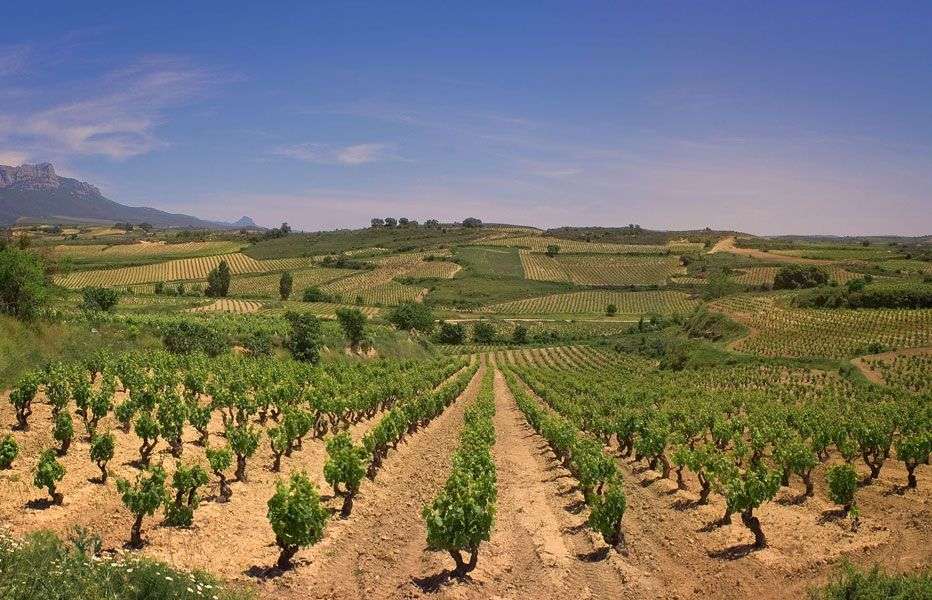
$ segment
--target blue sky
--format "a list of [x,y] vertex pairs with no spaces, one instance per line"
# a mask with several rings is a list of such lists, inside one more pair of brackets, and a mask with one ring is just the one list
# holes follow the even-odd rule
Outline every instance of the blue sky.
[[731,228],[757,233],[932,233],[932,2],[496,2],[250,3],[189,1],[149,3],[18,3],[4,8],[0,42],[0,164],[52,161],[61,172],[94,183],[115,201],[232,220],[246,213],[265,225],[286,221],[307,230],[366,225],[370,216],[459,219],[469,216],[541,226],[638,223],[650,228]]

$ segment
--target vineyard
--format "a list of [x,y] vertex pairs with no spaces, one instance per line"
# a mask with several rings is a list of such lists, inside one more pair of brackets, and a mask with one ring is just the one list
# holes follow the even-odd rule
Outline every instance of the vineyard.
[[710,308],[728,314],[751,330],[750,335],[733,346],[737,350],[765,356],[819,356],[842,358],[871,353],[869,348],[874,344],[885,350],[932,346],[932,310],[870,309],[847,310],[798,309],[787,306],[778,295],[734,296],[711,303]]
[[258,302],[230,299],[218,299],[208,304],[190,309],[190,312],[225,312],[237,314],[243,314],[256,312],[262,308],[262,304]]
[[243,246],[238,242],[215,241],[187,242],[174,244],[156,243],[143,243],[104,245],[83,244],[55,246],[51,251],[56,258],[69,258],[79,263],[88,262],[103,262],[132,259],[173,258],[227,254],[238,252]]
[[57,277],[55,283],[67,288],[78,289],[89,286],[107,287],[124,286],[147,283],[175,281],[191,281],[204,280],[212,269],[216,268],[223,259],[227,262],[233,275],[252,273],[280,272],[287,270],[295,270],[311,266],[308,259],[302,258],[277,259],[258,261],[240,253],[234,254],[172,260],[150,265],[98,270],[80,271]]
[[[753,267],[737,270],[731,274],[731,279],[740,284],[753,286],[768,285],[772,285],[776,274],[779,270],[779,267]],[[861,274],[851,272],[841,267],[833,266],[826,269],[830,279],[842,284],[862,276]]]
[[529,314],[605,314],[608,305],[614,305],[619,315],[641,315],[649,313],[667,314],[676,313],[687,313],[698,305],[697,301],[684,292],[662,291],[628,292],[594,291],[583,291],[532,298],[493,305],[485,308],[491,312],[520,315]]
[[614,256],[558,255],[554,257],[522,251],[521,259],[527,279],[570,282],[579,285],[604,286],[639,285],[665,285],[670,277],[685,274],[686,270],[680,264],[679,258],[675,256]]

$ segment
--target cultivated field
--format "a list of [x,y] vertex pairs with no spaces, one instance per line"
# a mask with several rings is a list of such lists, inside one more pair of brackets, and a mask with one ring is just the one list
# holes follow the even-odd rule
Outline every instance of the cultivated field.
[[554,257],[522,251],[521,259],[527,279],[570,282],[579,285],[604,286],[639,285],[665,285],[671,276],[683,275],[687,272],[676,256],[613,256],[591,255],[558,255]]
[[492,312],[520,315],[529,314],[605,314],[608,305],[615,305],[618,315],[641,315],[649,313],[669,314],[678,312],[687,313],[698,305],[698,301],[683,292],[661,291],[627,292],[597,291],[582,291],[508,302],[489,306],[485,309]]

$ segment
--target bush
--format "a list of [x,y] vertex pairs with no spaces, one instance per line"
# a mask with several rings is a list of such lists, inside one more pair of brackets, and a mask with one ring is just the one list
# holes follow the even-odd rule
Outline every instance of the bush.
[[388,316],[388,320],[400,330],[416,330],[425,333],[429,333],[434,329],[435,318],[431,309],[427,306],[421,303],[407,302],[403,302],[393,309]]
[[272,354],[273,342],[271,332],[266,330],[257,328],[249,332],[242,337],[241,342],[243,346],[251,356],[268,356]]
[[226,297],[228,293],[230,284],[231,276],[229,265],[225,259],[220,261],[219,265],[214,269],[209,272],[207,279],[208,285],[205,294],[210,297]]
[[773,289],[795,289],[810,288],[827,284],[829,280],[828,272],[819,266],[792,264],[780,268],[774,277]]
[[173,503],[166,499],[165,509],[167,525],[181,527],[189,527],[193,521],[193,514],[198,505],[200,500],[197,494],[197,490],[208,482],[208,475],[199,465],[187,466],[179,464],[172,478],[172,486],[176,492]]
[[515,344],[526,344],[528,341],[528,330],[526,326],[519,324],[514,328],[513,332],[512,339]]
[[211,356],[216,356],[226,351],[229,347],[228,342],[222,332],[209,325],[193,320],[186,320],[166,324],[162,330],[162,339],[167,351],[177,354],[188,354],[196,352],[201,352]]
[[304,290],[302,297],[303,302],[329,302],[332,300],[331,296],[322,291],[319,287],[311,287]]
[[555,244],[548,244],[546,251],[546,255],[549,257],[553,257],[558,254],[560,250],[560,246]]
[[496,338],[496,331],[494,327],[491,323],[484,321],[477,321],[473,328],[473,341],[478,344],[491,344],[495,342]]
[[115,443],[114,436],[110,433],[96,435],[92,438],[90,446],[90,459],[96,463],[101,472],[100,484],[105,484],[108,478],[107,464],[114,456]]
[[366,328],[367,317],[359,309],[339,308],[336,312],[337,319],[342,330],[351,348],[355,350],[366,338],[365,328]]
[[279,481],[276,486],[276,492],[268,502],[267,517],[276,536],[276,543],[281,550],[277,563],[278,568],[285,570],[291,567],[291,559],[300,548],[314,544],[321,540],[329,513],[326,507],[322,505],[317,491],[306,475],[300,472],[292,474],[289,484]]
[[7,247],[0,250],[0,313],[5,313],[24,320],[34,320],[47,300],[47,289],[42,264],[37,255]]
[[608,304],[605,311],[607,316],[611,317],[617,314],[617,306],[614,304]]
[[206,448],[205,453],[210,469],[219,480],[219,493],[218,502],[227,502],[232,494],[232,490],[229,485],[224,471],[230,467],[232,463],[232,453],[228,447],[218,449]]
[[284,315],[291,327],[291,332],[287,339],[286,344],[295,359],[316,364],[320,358],[321,329],[319,320],[314,315],[302,313],[289,312]]
[[603,539],[609,546],[621,550],[626,545],[622,525],[622,518],[626,508],[626,498],[619,478],[613,478],[606,485],[603,494],[596,494],[591,496],[591,512],[587,524],[602,535]]
[[166,491],[164,485],[167,476],[161,467],[154,467],[138,475],[135,485],[122,478],[117,481],[117,488],[121,496],[123,503],[135,518],[131,531],[130,546],[137,548],[142,546],[141,528],[144,517],[153,515],[155,511],[164,501],[166,497]]
[[365,448],[354,445],[350,435],[346,432],[341,432],[327,441],[326,448],[328,457],[324,467],[324,478],[333,488],[335,494],[343,497],[344,501],[341,511],[341,517],[345,518],[349,516],[352,509],[353,501],[366,470],[364,462],[367,454]]
[[66,411],[61,411],[54,417],[53,432],[53,437],[60,445],[58,452],[59,456],[65,455],[69,449],[74,433],[73,422],[70,413]]
[[40,488],[46,488],[54,503],[60,505],[63,501],[63,495],[56,490],[56,484],[64,478],[65,471],[64,467],[56,459],[56,452],[52,449],[47,449],[42,452],[37,465],[34,476],[34,486]]
[[438,342],[445,344],[463,344],[466,338],[466,327],[461,323],[456,323],[442,322],[438,335]]
[[95,287],[88,287],[83,289],[83,301],[82,308],[86,310],[109,312],[113,310],[119,299],[119,295],[117,291],[111,288]]
[[6,434],[0,442],[0,469],[9,469],[18,454],[18,445],[12,435]]
[[843,463],[829,468],[826,473],[826,478],[828,486],[829,498],[837,504],[841,505],[846,515],[849,514],[854,506],[855,498],[855,493],[857,489],[857,475],[853,467],[847,463]]

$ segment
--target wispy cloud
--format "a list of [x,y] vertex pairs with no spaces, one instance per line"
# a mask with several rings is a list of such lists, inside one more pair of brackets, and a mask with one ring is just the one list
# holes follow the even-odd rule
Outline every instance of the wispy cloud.
[[269,154],[311,163],[326,164],[338,164],[351,166],[386,160],[399,160],[399,157],[392,155],[389,151],[394,147],[390,144],[380,143],[366,143],[344,146],[335,146],[323,144],[305,143],[281,146],[271,150]]
[[36,109],[29,106],[17,112],[0,112],[0,148],[12,146],[44,159],[77,155],[98,155],[120,160],[150,152],[168,145],[157,133],[158,126],[165,121],[170,109],[201,97],[212,86],[223,78],[178,57],[149,57],[110,72],[95,80],[85,82],[80,88],[94,91],[72,100]]
[[26,64],[28,55],[30,50],[29,46],[20,43],[20,45],[0,46],[0,77],[12,75],[22,71]]

